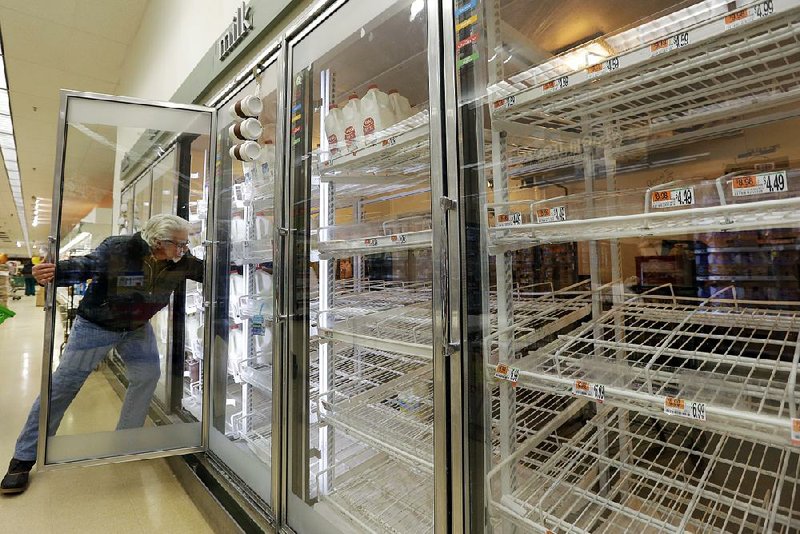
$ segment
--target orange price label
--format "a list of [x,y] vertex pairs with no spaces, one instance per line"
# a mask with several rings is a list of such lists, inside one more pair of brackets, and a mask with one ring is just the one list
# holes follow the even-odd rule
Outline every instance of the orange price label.
[[514,387],[517,385],[520,369],[512,367],[506,364],[501,363],[496,366],[495,377],[501,380],[510,381]]
[[791,440],[792,444],[796,446],[800,446],[800,418],[793,418],[792,421],[792,427]]

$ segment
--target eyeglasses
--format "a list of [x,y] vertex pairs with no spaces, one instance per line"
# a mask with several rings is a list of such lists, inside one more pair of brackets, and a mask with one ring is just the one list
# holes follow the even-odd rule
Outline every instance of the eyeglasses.
[[177,248],[179,249],[188,250],[189,248],[189,242],[187,241],[165,240],[162,240],[162,242],[166,242],[171,243]]

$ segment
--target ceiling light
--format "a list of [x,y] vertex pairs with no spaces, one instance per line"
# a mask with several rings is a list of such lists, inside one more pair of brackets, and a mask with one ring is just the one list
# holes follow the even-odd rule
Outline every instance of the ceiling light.
[[10,113],[10,106],[8,92],[5,88],[0,91],[0,114],[9,115]]
[[4,133],[13,134],[13,127],[11,117],[7,115],[0,115],[0,133]]
[[425,0],[414,0],[410,7],[410,16],[409,20],[413,21],[417,16],[424,8],[425,4]]
[[87,239],[91,238],[92,233],[86,232],[81,232],[60,249],[60,254],[63,254],[68,251],[75,247],[79,244]]
[[2,152],[3,158],[5,162],[12,161],[17,161],[17,156],[15,148],[8,147],[0,148]]
[[13,148],[15,147],[15,143],[13,134],[9,134],[0,134],[0,147]]

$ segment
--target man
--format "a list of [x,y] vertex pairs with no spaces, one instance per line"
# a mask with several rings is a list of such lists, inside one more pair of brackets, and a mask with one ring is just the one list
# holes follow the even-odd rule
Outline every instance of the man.
[[[59,261],[58,265],[42,262],[32,268],[33,276],[40,285],[56,280],[57,285],[68,285],[92,279],[77,310],[77,316],[57,370],[53,374],[51,382],[48,435],[55,435],[65,412],[92,371],[114,348],[125,363],[129,383],[116,429],[137,428],[144,424],[151,399],[160,376],[159,356],[154,333],[149,320],[169,303],[171,294],[188,278],[200,282],[203,278],[203,263],[188,253],[189,222],[175,215],[156,215],[150,219],[139,234],[106,238],[90,255]],[[21,493],[27,488],[29,473],[35,463],[37,447],[40,399],[36,399],[18,440],[8,471],[0,484],[0,494]]]
[[25,261],[25,262],[22,268],[21,273],[23,275],[25,283],[25,296],[35,296],[36,282],[32,272],[33,266],[32,258]]

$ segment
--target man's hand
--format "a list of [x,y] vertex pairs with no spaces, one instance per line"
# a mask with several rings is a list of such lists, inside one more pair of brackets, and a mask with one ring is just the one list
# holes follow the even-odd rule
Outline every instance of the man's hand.
[[56,266],[51,263],[40,263],[33,266],[32,273],[37,282],[38,283],[44,285],[48,283],[54,279]]

